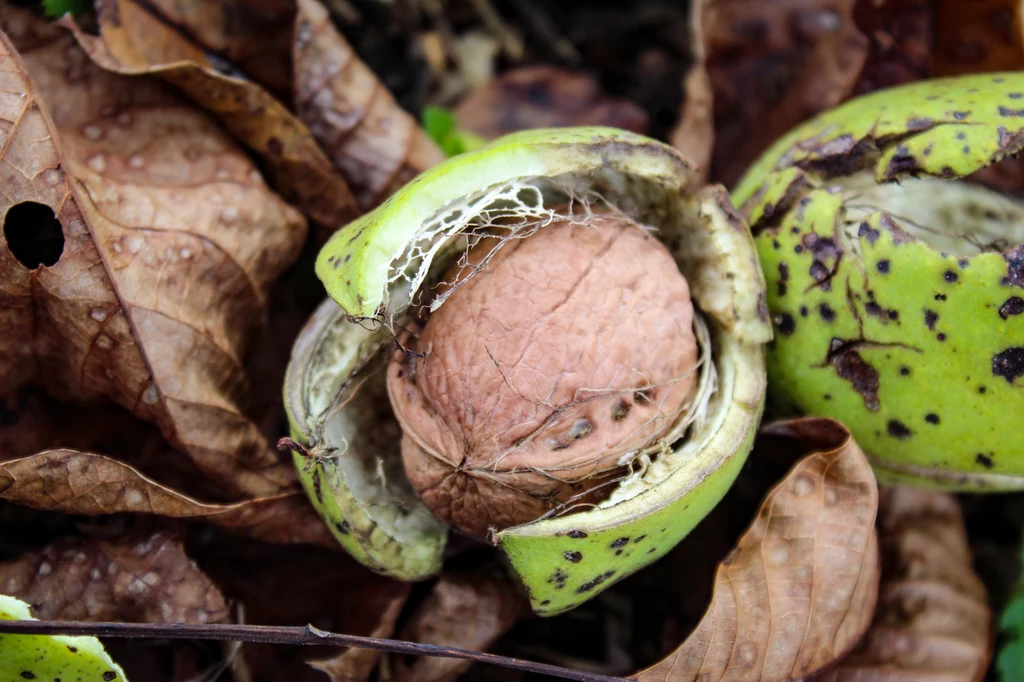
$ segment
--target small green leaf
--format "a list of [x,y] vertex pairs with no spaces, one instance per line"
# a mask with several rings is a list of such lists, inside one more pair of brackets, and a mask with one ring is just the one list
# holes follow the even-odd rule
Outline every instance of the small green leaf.
[[440,145],[456,129],[456,120],[454,115],[449,109],[432,105],[425,107],[422,113],[422,123],[427,134],[436,142]]
[[483,147],[488,142],[484,138],[458,128],[456,118],[451,111],[442,107],[431,105],[424,108],[421,119],[425,131],[441,148],[448,158]]
[[1006,605],[1000,617],[999,624],[1000,631],[1003,636],[1003,643],[996,656],[996,665],[1000,678],[1004,682],[1013,682],[1024,679],[1024,576],[1022,576],[1014,593]]
[[1007,605],[1000,619],[1000,628],[1004,631],[1024,632],[1024,592],[1018,591]]
[[75,16],[79,16],[91,10],[93,6],[93,0],[42,0],[42,5],[47,16],[54,18],[59,18],[69,13]]
[[[62,680],[88,682],[127,682],[122,670],[106,653],[101,643],[95,637],[50,635],[28,635],[0,634],[0,681],[38,680],[47,682],[58,679]],[[0,620],[33,620],[27,604],[12,597],[0,594]]]

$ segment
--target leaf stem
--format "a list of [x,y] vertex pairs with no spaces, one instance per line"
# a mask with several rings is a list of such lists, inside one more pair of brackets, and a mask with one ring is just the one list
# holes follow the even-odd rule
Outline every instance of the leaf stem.
[[463,659],[580,682],[627,682],[626,678],[615,677],[574,670],[558,666],[451,647],[327,632],[310,625],[303,627],[222,624],[193,624],[173,623],[167,624],[21,620],[0,620],[0,634],[45,635],[79,635],[116,638],[152,638],[209,640],[304,646],[315,645],[343,646],[394,653]]

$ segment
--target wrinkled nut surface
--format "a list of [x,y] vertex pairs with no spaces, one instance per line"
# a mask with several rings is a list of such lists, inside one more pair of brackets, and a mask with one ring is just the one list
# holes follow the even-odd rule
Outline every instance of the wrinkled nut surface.
[[597,214],[582,222],[561,221],[543,227],[530,236],[506,242],[494,253],[495,240],[479,242],[443,279],[456,288],[427,321],[416,339],[411,333],[402,345],[415,353],[397,351],[389,367],[387,381],[391,402],[403,430],[402,453],[406,474],[422,500],[444,522],[474,536],[535,520],[558,505],[597,501],[609,494],[633,453],[666,434],[691,401],[697,385],[698,346],[693,333],[693,308],[686,279],[661,241],[624,217]]

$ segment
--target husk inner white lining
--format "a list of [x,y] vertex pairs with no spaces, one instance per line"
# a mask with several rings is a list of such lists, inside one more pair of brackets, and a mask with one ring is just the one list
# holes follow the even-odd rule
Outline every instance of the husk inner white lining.
[[903,179],[900,183],[878,184],[870,172],[863,172],[844,180],[840,186],[844,189],[848,236],[855,242],[857,225],[872,213],[883,209],[892,216],[903,230],[940,251],[956,256],[972,256],[987,251],[1004,251],[1013,246],[1024,243],[1024,204],[980,185],[964,181],[954,182],[927,176]]

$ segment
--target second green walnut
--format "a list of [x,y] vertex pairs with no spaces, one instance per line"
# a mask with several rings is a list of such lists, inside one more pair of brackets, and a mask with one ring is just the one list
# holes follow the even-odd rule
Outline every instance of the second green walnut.
[[764,345],[771,337],[763,280],[749,231],[721,187],[698,187],[691,165],[672,148],[643,137],[603,127],[521,132],[455,158],[421,175],[376,210],[338,232],[318,255],[317,272],[331,297],[310,321],[294,348],[285,389],[299,469],[308,494],[342,545],[369,568],[400,579],[419,580],[439,571],[448,533],[462,533],[500,547],[525,586],[535,611],[548,616],[573,607],[670,551],[727,492],[750,450],[765,395]]
[[1024,74],[1006,73],[924,81],[863,96],[824,113],[784,136],[749,170],[732,195],[750,219],[768,285],[768,301],[777,334],[768,354],[769,398],[776,412],[826,415],[843,421],[870,457],[882,482],[972,491],[1024,489],[1024,204],[984,185],[975,174],[1020,151],[1024,143]]

